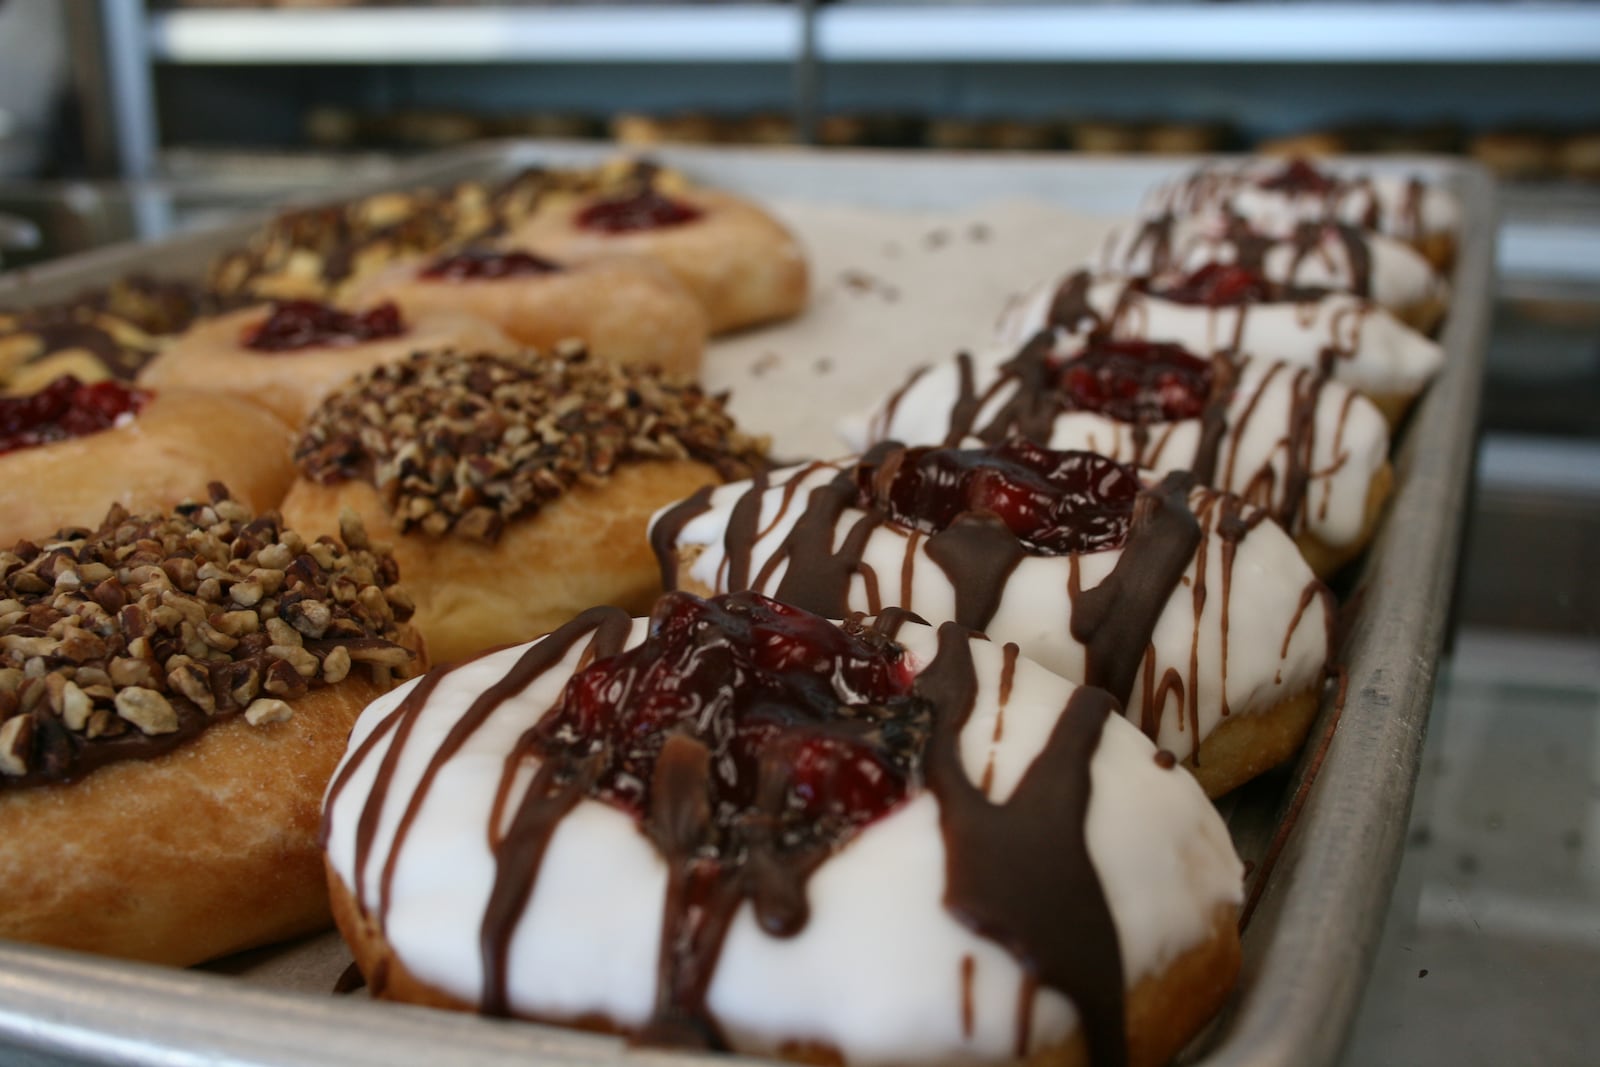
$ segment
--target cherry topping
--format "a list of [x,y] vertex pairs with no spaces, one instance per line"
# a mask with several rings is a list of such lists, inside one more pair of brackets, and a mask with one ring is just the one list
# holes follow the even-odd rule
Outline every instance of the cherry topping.
[[419,272],[419,277],[437,280],[488,280],[553,273],[562,269],[558,264],[523,251],[499,251],[487,249],[470,249],[456,254],[439,258],[428,265]]
[[1196,356],[1177,344],[1141,341],[1095,339],[1083,352],[1062,365],[1057,387],[1065,409],[1092,411],[1119,421],[1144,424],[1198,417],[1204,410],[1212,385],[1213,367],[1210,361]]
[[90,435],[111,428],[120,417],[140,411],[153,394],[113,380],[86,385],[73,375],[62,375],[37,392],[26,396],[0,397],[0,454],[42,444]]
[[862,463],[856,470],[859,506],[884,509],[898,524],[937,534],[967,512],[986,511],[998,517],[1023,544],[1044,555],[1057,555],[1115,548],[1125,541],[1140,483],[1132,468],[1092,452],[1048,450],[1019,437],[1002,444],[979,450],[912,448],[895,453],[883,464]]
[[290,352],[323,345],[346,346],[398,336],[405,330],[398,307],[393,302],[384,302],[363,313],[350,313],[309,299],[275,303],[271,315],[259,325],[246,331],[243,343],[246,347],[262,352]]
[[1288,162],[1280,172],[1262,178],[1257,185],[1264,190],[1323,195],[1332,192],[1336,187],[1335,179],[1321,172],[1306,160],[1298,157]]
[[579,212],[576,221],[579,227],[609,233],[627,233],[675,226],[691,222],[701,217],[704,212],[693,206],[664,196],[649,187],[625,197],[602,200]]
[[543,757],[602,763],[590,794],[642,817],[650,811],[656,764],[671,736],[688,735],[708,750],[712,823],[729,843],[754,819],[773,825],[779,845],[831,844],[897,805],[920,779],[920,756],[931,720],[927,703],[912,695],[913,674],[901,648],[878,632],[840,625],[747,591],[706,600],[679,591],[658,600],[644,644],[589,665],[570,680],[560,700],[535,727]]
[[1225,306],[1271,301],[1277,297],[1276,287],[1257,271],[1235,264],[1211,263],[1196,270],[1173,285],[1151,290],[1154,294],[1165,300],[1192,305]]

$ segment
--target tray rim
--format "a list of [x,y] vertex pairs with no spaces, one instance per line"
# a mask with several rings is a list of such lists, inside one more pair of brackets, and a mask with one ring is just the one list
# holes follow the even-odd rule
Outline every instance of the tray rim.
[[[1335,1063],[1343,1047],[1375,950],[1398,866],[1451,601],[1470,484],[1482,370],[1487,344],[1497,220],[1494,182],[1478,165],[1423,157],[1332,161],[1335,166],[1372,172],[1420,172],[1451,185],[1466,209],[1450,319],[1441,339],[1449,355],[1445,370],[1412,414],[1395,461],[1398,487],[1382,531],[1353,582],[1362,607],[1339,653],[1351,681],[1341,716],[1330,696],[1281,798],[1305,801],[1286,848],[1266,877],[1251,929],[1272,933],[1246,937],[1244,970],[1234,1004],[1182,1062],[1224,1067]],[[209,975],[0,942],[0,1041],[100,1062],[159,1065],[200,1062],[270,1065],[315,1062],[382,1064],[433,1062],[444,1046],[486,1065],[541,1059],[581,1066],[618,1062],[618,1041],[552,1028],[268,988]],[[928,170],[959,187],[992,184],[991,199],[1027,194],[1073,170],[1158,178],[1218,157],[1084,159],[1070,155],[663,147],[648,154],[736,189],[776,167],[793,183],[819,168],[894,181]],[[153,242],[131,242],[0,276],[0,306],[61,295],[132,268],[159,250],[196,262],[245,234],[280,205],[221,226]],[[337,197],[449,181],[539,157],[554,165],[590,163],[617,155],[616,147],[588,142],[507,141],[481,144],[422,157],[385,179],[351,185]],[[627,1061],[713,1065],[752,1058],[629,1050]],[[1313,757],[1331,730],[1319,774]],[[295,202],[326,202],[324,194]]]

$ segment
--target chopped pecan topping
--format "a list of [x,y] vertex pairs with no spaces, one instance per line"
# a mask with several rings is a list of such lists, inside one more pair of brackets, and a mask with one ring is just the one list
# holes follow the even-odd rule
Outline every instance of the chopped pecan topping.
[[241,713],[252,725],[288,719],[291,701],[316,686],[337,684],[359,664],[382,683],[411,666],[413,654],[398,642],[399,628],[412,614],[411,602],[393,587],[397,574],[392,557],[372,548],[353,517],[343,520],[346,545],[327,537],[309,545],[271,512],[256,517],[215,484],[208,502],[185,504],[168,514],[133,516],[114,506],[98,529],[64,528],[41,546],[22,541],[0,554],[0,788],[74,780],[110,761],[167,752],[217,719]]
[[[749,477],[763,462],[767,441],[740,433],[725,410],[723,397],[708,395],[689,380],[664,377],[652,370],[595,363],[579,352],[569,356],[416,354],[404,361],[379,367],[330,396],[310,418],[295,451],[301,472],[323,484],[362,477],[378,489],[399,529],[438,536],[448,532],[483,542],[495,542],[509,521],[537,510],[577,485],[603,484],[619,464],[660,457],[704,461],[728,479]],[[318,636],[290,614],[290,621],[308,637]]]

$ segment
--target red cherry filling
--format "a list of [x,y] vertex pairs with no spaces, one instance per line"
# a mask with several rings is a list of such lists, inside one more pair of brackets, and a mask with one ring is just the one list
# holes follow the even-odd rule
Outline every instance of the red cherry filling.
[[1095,340],[1081,353],[1062,365],[1057,387],[1065,409],[1093,411],[1119,421],[1145,424],[1198,417],[1204,410],[1212,386],[1213,370],[1211,362],[1193,355],[1177,344],[1136,341]]
[[1278,297],[1276,287],[1257,271],[1235,264],[1210,263],[1194,271],[1174,284],[1152,290],[1153,294],[1165,300],[1192,305],[1225,306],[1272,301]]
[[1333,191],[1336,186],[1335,179],[1323,173],[1303,158],[1294,158],[1280,171],[1259,180],[1258,185],[1263,190],[1322,195]]
[[708,750],[710,805],[713,825],[731,849],[753,819],[783,847],[828,844],[895,807],[920,778],[920,756],[931,720],[927,703],[911,695],[913,675],[900,647],[874,631],[842,626],[749,592],[703,600],[684,593],[669,593],[657,602],[645,643],[591,665],[571,678],[560,700],[535,727],[541,756],[568,761],[601,761],[591,794],[644,818],[651,808],[656,766],[669,737],[688,734]]
[[363,313],[350,313],[310,299],[276,303],[267,319],[252,329],[248,329],[243,340],[245,347],[264,352],[292,352],[311,347],[328,345],[343,346],[399,336],[405,329],[399,310],[393,302],[384,302]]
[[986,511],[996,515],[1024,545],[1044,555],[1059,555],[1116,548],[1125,541],[1140,483],[1133,469],[1092,452],[1047,450],[1019,437],[1000,445],[978,450],[911,448],[892,454],[884,464],[862,463],[856,470],[859,506],[884,509],[896,523],[932,534],[945,529],[966,512]]
[[121,416],[140,411],[154,394],[111,380],[86,385],[73,375],[62,375],[37,392],[26,396],[0,397],[0,454],[51,442],[86,436],[111,428]]
[[433,280],[459,281],[468,280],[488,280],[537,275],[556,272],[562,269],[558,264],[523,251],[497,251],[484,249],[470,250],[437,259],[421,270],[418,277]]
[[576,222],[579,227],[613,234],[634,232],[675,226],[691,222],[701,217],[704,212],[693,206],[664,196],[649,187],[627,197],[602,200],[586,208],[577,215]]

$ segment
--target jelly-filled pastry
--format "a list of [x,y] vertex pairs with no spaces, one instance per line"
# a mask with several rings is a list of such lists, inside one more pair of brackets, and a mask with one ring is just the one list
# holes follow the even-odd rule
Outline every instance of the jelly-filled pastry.
[[1302,222],[1285,231],[1270,231],[1231,214],[1163,215],[1122,225],[1107,233],[1089,267],[1096,272],[1131,277],[1187,275],[1204,268],[1237,265],[1258,274],[1282,290],[1306,298],[1328,291],[1346,292],[1374,301],[1413,328],[1428,334],[1439,324],[1447,308],[1449,287],[1428,260],[1411,245],[1376,232],[1337,222]]
[[1205,214],[1224,211],[1259,224],[1268,229],[1280,231],[1302,221],[1336,221],[1383,233],[1414,245],[1435,267],[1447,268],[1454,259],[1462,215],[1460,202],[1449,191],[1415,177],[1345,173],[1322,169],[1302,159],[1281,160],[1259,159],[1211,165],[1154,188],[1145,197],[1142,213],[1149,216]]
[[351,312],[313,300],[291,300],[247,308],[198,323],[144,369],[138,380],[152,386],[180,385],[241,396],[267,406],[295,428],[329,392],[364,370],[426,350],[511,352],[520,347],[489,322],[461,311],[439,310],[410,315],[388,301]]
[[1036,1062],[1152,1066],[1168,1060],[1223,1002],[1237,969],[1241,867],[1222,822],[1190,778],[1118,715],[1108,694],[1068,683],[1003,646],[950,624],[934,629],[895,613],[837,624],[747,593],[705,601],[680,593],[662,597],[647,620],[596,608],[545,637],[431,675],[374,703],[361,718],[325,803],[327,862],[339,925],[375,992],[390,999],[622,1032],[637,1040],[851,1065]]
[[1104,278],[1081,270],[1023,297],[1004,313],[995,343],[1000,347],[1019,348],[1042,330],[1056,330],[1076,338],[1099,332],[1113,339],[1175,343],[1201,356],[1226,353],[1313,367],[1369,397],[1395,423],[1443,365],[1443,348],[1368,299],[1338,292],[1305,297],[1284,290],[1256,272],[1237,265],[1212,265],[1182,277],[1151,279]]
[[747,477],[763,462],[765,443],[738,432],[719,400],[688,381],[644,368],[597,364],[579,352],[568,356],[423,353],[372,370],[331,395],[309,419],[295,451],[300,474],[282,506],[289,524],[308,533],[335,532],[345,508],[359,515],[374,538],[392,544],[417,610],[415,620],[437,663],[545,633],[594,603],[644,610],[659,592],[658,572],[645,535],[650,514],[669,502],[728,477]]
[[182,966],[326,927],[331,920],[317,839],[319,802],[361,708],[422,665],[390,557],[369,547],[358,525],[346,525],[344,540],[307,541],[281,525],[275,513],[254,514],[216,485],[207,498],[164,512],[133,514],[114,506],[97,528],[41,529],[0,551],[0,835],[9,860],[0,865],[0,937]]
[[0,544],[42,535],[61,526],[94,526],[112,503],[138,511],[167,508],[205,492],[210,482],[223,481],[233,487],[239,502],[252,510],[276,507],[293,479],[290,428],[266,409],[238,398],[183,388],[148,389],[107,378],[88,385],[67,374],[29,395],[0,397]]
[[1393,479],[1388,461],[1389,429],[1381,412],[1363,397],[1307,367],[1244,357],[1201,359],[1178,345],[1143,341],[1115,341],[1092,335],[1059,351],[1056,336],[1041,333],[1010,358],[997,362],[1000,352],[959,357],[915,374],[872,413],[845,425],[849,445],[858,451],[885,440],[917,445],[997,444],[1017,434],[1053,449],[1086,449],[1157,473],[1190,470],[1201,484],[1233,492],[1266,511],[1293,536],[1316,573],[1326,576],[1362,549],[1374,532]]
[[701,303],[713,334],[792,317],[804,309],[808,292],[808,270],[804,251],[791,233],[760,206],[730,193],[690,185],[679,175],[640,165],[599,190],[552,193],[543,198],[535,212],[509,232],[506,243],[563,262],[576,263],[620,255],[640,256],[658,261],[676,275]]
[[526,252],[480,247],[400,266],[376,274],[354,288],[350,301],[356,308],[392,300],[408,317],[463,311],[495,325],[520,344],[545,351],[574,338],[583,343],[592,358],[605,362],[654,365],[671,372],[693,374],[699,371],[706,335],[705,315],[697,301],[667,268],[647,259],[620,257],[567,266]]
[[1302,741],[1315,709],[1330,651],[1332,598],[1282,530],[1235,496],[1201,488],[1177,473],[1147,489],[1133,469],[1092,453],[1050,451],[1018,439],[975,451],[880,446],[857,460],[809,463],[700,493],[656,516],[651,534],[667,587],[714,593],[749,589],[831,617],[901,608],[932,622],[951,620],[1019,646],[1023,653],[1061,676],[1109,690],[1148,736],[1192,766],[1209,793],[1218,795],[1289,757]]

